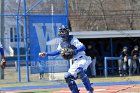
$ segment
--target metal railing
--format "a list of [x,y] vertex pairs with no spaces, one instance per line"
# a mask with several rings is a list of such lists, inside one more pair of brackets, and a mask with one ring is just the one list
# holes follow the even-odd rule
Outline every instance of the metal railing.
[[[122,60],[124,58],[122,57],[104,57],[104,77],[108,77],[108,68],[109,70],[108,65],[108,60]],[[128,57],[128,61],[131,61],[131,57]],[[112,66],[111,68],[113,69]],[[140,57],[139,58],[140,60]]]

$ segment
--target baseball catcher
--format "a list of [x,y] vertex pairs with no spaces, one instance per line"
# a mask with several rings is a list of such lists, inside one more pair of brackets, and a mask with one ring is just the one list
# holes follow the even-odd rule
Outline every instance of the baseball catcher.
[[6,65],[5,57],[4,56],[4,51],[2,46],[0,42],[0,50],[1,54],[0,59],[1,60],[0,65],[1,69],[4,69]]
[[78,78],[80,78],[82,81],[87,91],[87,93],[93,93],[93,88],[91,86],[89,79],[86,74],[85,71],[91,62],[91,58],[85,55],[85,47],[77,38],[72,35],[69,35],[69,29],[67,29],[63,24],[59,29],[59,35],[61,38],[61,40],[58,46],[56,51],[48,53],[45,52],[39,53],[39,56],[43,56],[41,57],[48,56],[52,56],[59,55],[59,54],[66,60],[67,60],[71,59],[73,62],[72,66],[70,67],[68,71],[65,75],[65,80],[68,85],[68,86],[72,93],[79,93],[79,90],[75,81]]

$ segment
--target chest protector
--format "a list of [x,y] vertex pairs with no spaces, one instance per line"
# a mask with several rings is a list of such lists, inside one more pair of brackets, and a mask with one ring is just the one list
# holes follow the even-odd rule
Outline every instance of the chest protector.
[[72,58],[73,58],[74,54],[74,49],[76,49],[76,47],[70,43],[73,38],[73,36],[68,36],[70,37],[66,40],[64,40],[60,43],[62,50],[61,51],[61,55],[64,59],[68,60]]
[[66,40],[61,42],[61,44],[60,44],[62,49],[65,48],[76,49],[76,47],[70,43],[73,38],[73,35],[69,35],[69,38]]

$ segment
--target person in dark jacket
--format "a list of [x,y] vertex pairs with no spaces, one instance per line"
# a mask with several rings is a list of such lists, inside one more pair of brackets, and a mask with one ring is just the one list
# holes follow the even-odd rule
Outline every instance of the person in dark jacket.
[[129,74],[130,76],[135,74],[135,73],[137,69],[137,63],[139,60],[138,56],[139,58],[139,52],[138,48],[140,48],[138,46],[134,46],[134,48],[131,52],[131,58],[132,56],[131,61],[129,64]]
[[120,57],[123,57],[123,59],[119,61],[119,71],[120,77],[125,76],[126,76],[127,72],[127,70],[126,72],[127,69],[126,65],[127,67],[128,58],[128,54],[127,47],[123,47],[123,49],[121,53]]
[[95,50],[95,46],[94,48],[92,44],[88,44],[86,54],[91,57],[92,61],[92,62],[89,67],[91,72],[90,75],[92,77],[96,77],[96,60],[98,53],[96,49]]

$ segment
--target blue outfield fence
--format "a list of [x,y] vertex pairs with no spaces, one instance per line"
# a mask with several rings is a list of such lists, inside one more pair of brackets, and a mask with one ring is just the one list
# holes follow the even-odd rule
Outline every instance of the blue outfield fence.
[[46,57],[39,60],[37,59],[40,59],[38,55],[40,51],[41,52],[47,52],[56,51],[60,38],[59,40],[58,35],[58,30],[61,25],[65,25],[68,26],[68,1],[66,0],[63,1],[66,2],[62,4],[64,4],[63,10],[64,10],[62,13],[58,14],[54,14],[55,9],[56,11],[56,6],[54,6],[52,2],[51,7],[51,14],[47,15],[28,15],[29,30],[30,36],[30,53],[31,69],[31,73],[34,74],[38,73],[39,66],[38,65],[39,61],[43,61],[46,65],[44,65],[45,67],[44,66],[45,73],[51,73],[64,72],[68,70],[69,64],[59,56],[56,58],[49,56],[51,57]]
[[[58,36],[58,32],[57,32],[59,28],[62,24],[67,25],[67,17],[62,15],[60,16],[53,16],[54,17],[53,19],[53,23],[51,23],[52,21],[52,16],[51,16],[47,15],[49,16],[44,15],[46,16],[40,15],[42,16],[29,16],[29,25],[30,39],[31,43],[30,41],[30,53],[31,69],[31,73],[33,74],[38,73],[38,70],[36,68],[38,67],[37,64],[39,58],[38,54],[40,53],[38,52],[49,52],[56,51],[58,44],[59,40]],[[51,56],[49,57],[45,57],[44,60],[46,60],[46,64],[48,64],[45,68],[52,69],[50,70],[45,69],[46,74],[47,73],[60,72],[65,72],[67,70],[68,64],[66,64],[68,62],[66,62],[60,57],[56,58],[58,59],[53,59],[55,58]],[[64,65],[63,69],[59,70],[60,67],[61,69],[60,64],[59,66],[55,66],[55,67],[49,64],[57,64],[59,63],[57,62],[59,62],[64,64],[65,62],[65,67]],[[61,59],[61,62],[60,61]]]
[[59,72],[64,72],[68,71],[69,66],[69,62],[65,60],[59,59],[46,60],[46,58],[41,58],[41,57],[36,61],[32,61],[31,64],[31,73],[33,74],[42,73],[40,72],[47,73],[59,73],[57,72],[61,73]]

